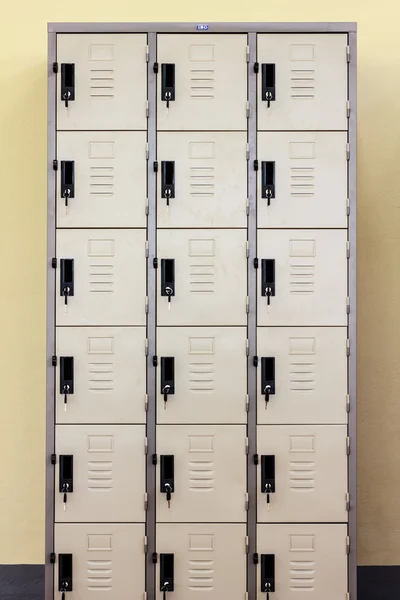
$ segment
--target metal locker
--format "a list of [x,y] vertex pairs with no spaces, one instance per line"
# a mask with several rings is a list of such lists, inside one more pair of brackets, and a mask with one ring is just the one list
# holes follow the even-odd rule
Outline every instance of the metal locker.
[[[347,328],[343,327],[304,328],[298,327],[259,327],[257,331],[257,351],[259,358],[259,367],[257,377],[257,392],[258,402],[257,419],[259,424],[347,424],[347,418]],[[269,393],[268,386],[273,386],[272,393]]]
[[258,437],[257,446],[259,461],[257,478],[258,522],[348,522],[347,504],[347,425],[264,425],[257,428]]
[[257,35],[258,87],[257,95],[258,105],[258,130],[347,130],[347,101],[348,97],[347,84],[348,74],[347,51],[347,34],[322,34],[314,33],[280,34],[261,34]]
[[147,126],[146,108],[147,94],[147,34],[83,34],[57,34],[57,59],[58,63],[57,86],[57,130],[146,130]]
[[247,36],[242,34],[209,34],[201,37],[197,34],[166,34],[157,36],[158,73],[157,80],[157,130],[219,130],[247,130],[246,112],[247,94]]
[[347,230],[270,230],[258,232],[258,326],[287,326],[291,325],[304,326],[345,326],[347,322]]
[[144,543],[145,529],[144,524],[126,524],[106,523],[104,524],[56,524],[54,548],[56,559],[54,566],[54,600],[60,600],[62,591],[62,583],[68,583],[65,596],[66,600],[85,600],[89,598],[115,600],[125,599],[128,589],[130,600],[142,600],[145,588],[145,564]]
[[170,227],[219,227],[223,228],[236,227],[247,228],[246,202],[247,196],[247,160],[246,156],[247,138],[246,132],[159,132],[157,138],[157,154],[159,163],[157,193],[157,224],[159,228]]
[[80,326],[109,325],[145,325],[146,271],[145,242],[146,236],[145,230],[87,229],[72,230],[57,230],[56,236],[58,263],[56,293],[56,325]]
[[94,131],[90,132],[70,132],[59,132],[57,139],[58,170],[57,175],[57,227],[120,227],[129,228],[146,226],[146,132],[111,131],[105,132]]
[[316,600],[332,600],[345,599],[347,595],[347,526],[342,524],[270,524],[257,526],[258,565],[257,594],[258,600],[265,600],[268,584],[273,592],[270,596],[275,600],[294,600],[303,595]]
[[91,328],[77,327],[58,327],[56,333],[56,423],[145,423],[146,365],[145,349],[146,331],[144,327]]
[[244,600],[246,588],[246,547],[245,542],[246,528],[244,524],[161,524],[157,526],[157,542],[158,562],[156,572],[156,600],[162,600],[163,596],[162,588],[167,582],[168,598],[172,600],[196,600],[201,593],[206,593],[208,600],[220,600],[225,597],[234,600]]
[[[206,328],[188,327],[164,328],[157,329],[157,350],[159,358],[157,373],[157,422],[163,424],[212,423],[217,424],[240,423],[245,424],[247,420],[246,404],[247,382],[246,327],[231,328],[223,327]],[[172,382],[168,373],[168,369],[172,370]]]
[[161,326],[169,325],[224,326],[246,325],[247,263],[246,251],[247,243],[247,230],[174,230],[170,229],[157,231],[158,245],[158,278],[157,323]]
[[263,132],[258,134],[258,156],[259,160],[257,201],[258,205],[258,228],[347,228],[347,173],[348,163],[346,155],[347,149],[347,132]]
[[[157,430],[157,522],[246,522],[245,498],[246,494],[246,425],[158,425]],[[172,492],[169,499],[166,491]]]
[[55,479],[56,483],[55,500],[55,522],[141,522],[145,521],[144,502],[145,480],[145,425],[56,425],[56,460]]

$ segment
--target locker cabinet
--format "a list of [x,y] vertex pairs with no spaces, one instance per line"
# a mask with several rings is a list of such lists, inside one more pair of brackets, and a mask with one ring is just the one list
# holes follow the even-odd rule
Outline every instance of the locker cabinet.
[[258,154],[260,167],[258,173],[258,228],[347,228],[347,171],[348,163],[346,155],[347,132],[293,132],[259,132],[258,137]]
[[[335,130],[347,130],[347,102],[348,98],[347,85],[347,34],[321,34],[317,33],[287,34],[278,34],[258,34],[257,39],[257,60],[259,64],[257,109],[259,130],[320,130],[324,131]],[[271,99],[268,104],[268,92]]]
[[158,65],[157,88],[157,127],[159,131],[204,130],[247,130],[246,114],[247,92],[247,36],[242,34],[214,35],[210,34],[205,37],[187,34],[162,34],[157,36],[157,55]]
[[141,34],[59,34],[57,38],[57,61],[58,65],[57,84],[57,130],[145,130],[147,126],[146,111],[147,89],[147,35]]
[[246,157],[247,137],[246,132],[196,132],[159,132],[157,138],[157,154],[160,167],[157,176],[157,223],[159,228],[170,227],[174,228],[209,227],[247,227],[246,205],[247,201],[247,161]]
[[[347,427],[343,425],[273,425],[258,427],[258,451],[260,458],[257,478],[258,522],[347,522]],[[265,493],[272,488],[272,494]]]
[[[273,583],[274,591],[273,596],[274,600],[293,600],[305,595],[316,600],[337,600],[341,598],[346,598],[347,588],[347,553],[346,546],[347,526],[342,524],[271,524],[269,525],[258,525],[257,530],[259,561],[258,569],[257,592],[257,600],[265,600],[266,596],[264,582]],[[262,568],[264,562],[264,577],[262,582]]]
[[[144,327],[116,327],[112,328],[58,327],[56,333],[56,353],[57,357],[56,378],[56,423],[145,423],[146,366],[145,347],[146,331]],[[65,394],[65,386],[73,384],[72,393]],[[72,381],[67,379],[68,367]]]
[[[257,376],[257,419],[259,424],[347,424],[347,406],[348,402],[347,391],[347,329],[343,327],[259,327],[257,331],[257,350],[261,364]],[[272,383],[274,387],[273,394],[266,394],[266,386]],[[272,369],[270,382],[267,368]]]
[[[158,254],[160,265],[158,272],[158,280],[157,321],[159,326],[193,325],[198,326],[225,326],[246,325],[247,319],[246,308],[247,286],[246,230],[158,230]],[[174,293],[168,296],[165,290],[169,286]]]
[[57,227],[146,227],[146,132],[106,131],[101,132],[97,131],[87,132],[69,131],[59,133],[57,137],[58,144],[57,153],[59,163],[57,173]]
[[[246,522],[245,502],[246,492],[246,427],[239,425],[187,425],[183,426],[159,425],[156,432],[158,461],[157,466],[157,521],[174,523],[179,522]],[[165,491],[165,483],[169,483],[173,489],[169,507]],[[173,465],[171,459],[165,458],[173,456]]]
[[[65,595],[67,600],[86,600],[90,598],[98,599],[119,600],[125,597],[128,589],[131,600],[143,600],[145,584],[144,524],[123,524],[109,523],[99,524],[55,524],[55,541],[54,550],[56,557],[56,561],[54,565],[54,600],[60,600],[61,594],[59,583],[64,581],[63,575],[70,579],[69,591]],[[63,555],[70,555],[70,566],[72,564],[72,577],[68,577],[70,569],[61,570]]]
[[162,561],[165,555],[173,555],[173,569],[169,571],[169,575],[173,574],[173,582],[174,590],[169,595],[175,600],[196,600],[200,594],[205,593],[210,600],[219,600],[223,598],[230,598],[234,600],[243,600],[246,588],[246,555],[245,544],[246,528],[244,524],[159,524],[157,528],[157,546],[159,554],[159,564],[157,564],[156,593],[156,600],[162,600],[163,594],[161,590],[160,572]]
[[57,230],[57,255],[59,259],[58,277],[56,295],[56,324],[65,326],[126,325],[145,325],[146,271],[145,244],[146,232],[138,230],[94,229],[96,230],[79,229],[69,230]]
[[[140,522],[145,520],[144,505],[145,473],[145,427],[138,425],[56,425],[56,451],[57,459],[55,473],[56,482],[55,513],[56,522]],[[63,485],[68,482],[71,490],[71,479],[74,491],[64,494]],[[63,464],[62,457],[71,457],[68,464]]]
[[[274,230],[258,232],[258,254],[259,258],[258,281],[258,325],[265,326],[338,326],[347,324],[346,304],[347,300],[347,232],[343,230],[306,230]],[[267,288],[273,289],[269,293]]]
[[[242,327],[231,328],[225,327],[214,328],[182,327],[168,328],[164,327],[157,330],[157,346],[161,364],[157,370],[157,422],[161,424],[214,423],[226,424],[231,423],[247,423],[246,407],[247,383],[246,328]],[[165,384],[173,386],[172,393],[165,396]],[[168,368],[172,369],[172,383],[168,376]]]

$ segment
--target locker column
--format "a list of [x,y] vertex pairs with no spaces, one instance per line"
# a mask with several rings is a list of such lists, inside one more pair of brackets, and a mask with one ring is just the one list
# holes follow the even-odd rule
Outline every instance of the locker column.
[[247,34],[159,34],[157,38],[157,209],[157,408],[156,423],[157,466],[156,535],[158,559],[155,597],[161,600],[164,592],[174,600],[196,599],[199,591],[207,591],[210,600],[228,597],[234,600],[243,600],[246,590],[246,519],[247,497],[246,477],[247,419],[247,46]]
[[147,183],[146,166],[147,36],[143,34],[58,34],[57,40],[57,155],[54,166],[57,170],[56,199],[56,255],[53,261],[56,272],[55,304],[56,308],[54,365],[56,372],[55,403],[55,452],[51,458],[55,467],[54,598],[67,600],[93,598],[106,593],[109,600],[118,600],[130,590],[130,599],[142,600],[145,589],[145,523],[146,357],[146,205]]

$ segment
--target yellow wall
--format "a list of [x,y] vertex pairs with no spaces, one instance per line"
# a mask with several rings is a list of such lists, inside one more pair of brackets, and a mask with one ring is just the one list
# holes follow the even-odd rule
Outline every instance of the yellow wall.
[[127,0],[22,0],[16,2],[4,0],[0,41],[0,314],[1,345],[0,350],[0,457],[0,563],[40,563],[44,560],[45,331],[46,143],[46,67],[47,21],[357,21],[359,25],[359,234],[358,308],[359,320],[359,564],[400,564],[400,510],[400,400],[399,396],[400,356],[400,69],[399,9],[396,0],[336,0],[332,2],[317,0],[240,1],[202,0],[200,10],[189,0],[154,0],[150,3]]

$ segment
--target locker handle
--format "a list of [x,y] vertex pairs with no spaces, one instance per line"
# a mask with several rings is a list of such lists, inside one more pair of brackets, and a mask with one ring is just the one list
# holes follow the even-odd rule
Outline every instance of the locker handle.
[[166,198],[166,203],[169,207],[169,202],[171,198],[175,198],[175,161],[161,161],[161,193],[163,198]]
[[68,409],[67,408],[67,397],[74,393],[74,357],[70,356],[61,356],[60,359],[60,389],[59,387],[60,394],[64,396],[64,410]]
[[161,100],[166,102],[167,109],[169,108],[169,104],[171,101],[175,101],[175,64],[167,63],[161,64]]
[[171,495],[174,491],[174,455],[160,455],[160,492],[166,494],[166,498],[168,505],[170,509]]
[[168,592],[174,592],[174,554],[170,553],[160,553],[160,589],[163,593],[163,599],[165,599]]
[[275,64],[269,63],[263,63],[261,72],[262,76],[262,101],[267,101],[267,107],[270,108],[270,103],[276,100],[275,74]]
[[65,207],[68,207],[68,202],[69,198],[74,198],[75,184],[75,161],[61,161],[61,195],[65,200]]
[[175,295],[175,259],[161,259],[161,296],[168,296],[169,309],[170,307],[171,297]]
[[164,398],[165,408],[169,395],[174,395],[175,390],[174,357],[161,357],[161,366],[160,391]]
[[261,259],[261,278],[262,290],[261,289],[262,296],[267,296],[267,304],[270,305],[270,300],[272,296],[275,296],[275,259]]
[[75,63],[61,63],[61,100],[65,102],[65,107],[68,108],[68,103],[75,100]]
[[275,198],[275,161],[262,161],[262,167],[261,171],[262,177],[262,198],[267,198],[267,205],[270,206],[270,202],[271,198]]
[[270,509],[270,494],[275,493],[275,455],[261,455],[261,492],[266,494],[266,498],[268,509]]
[[64,593],[73,591],[73,575],[72,554],[67,554],[63,553],[58,555],[59,560],[58,579],[58,589],[62,594],[62,600],[64,597]]
[[261,554],[261,591],[267,594],[267,599],[269,593],[275,592],[275,554]]
[[66,510],[67,498],[67,494],[72,493],[73,491],[73,455],[60,455],[59,470],[59,492],[63,494],[63,498],[64,510]]
[[64,300],[66,306],[69,298],[67,297],[74,296],[74,259],[60,259],[60,296],[64,296]]
[[261,357],[261,392],[265,397],[266,409],[271,395],[275,395],[276,392],[275,387],[275,357]]

